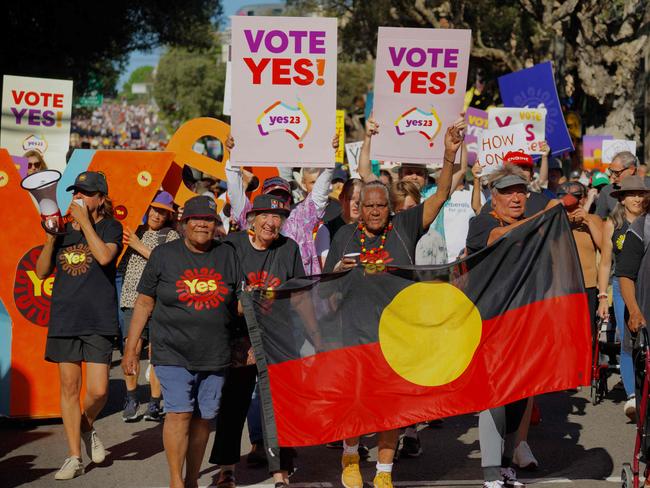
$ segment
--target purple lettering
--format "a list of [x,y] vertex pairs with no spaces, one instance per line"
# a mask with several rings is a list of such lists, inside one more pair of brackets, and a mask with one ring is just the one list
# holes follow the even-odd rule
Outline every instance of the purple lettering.
[[426,54],[424,50],[416,47],[417,48],[410,48],[406,55],[406,59],[409,65],[413,67],[419,67],[423,65],[426,60]]
[[54,112],[50,110],[44,110],[42,114],[42,118],[43,120],[42,125],[48,127],[50,127],[54,125],[56,121],[54,114]]
[[431,56],[431,67],[434,68],[438,66],[438,58],[439,54],[443,52],[443,48],[428,48],[427,51]]
[[307,37],[308,32],[306,31],[289,31],[289,36],[293,38],[295,42],[295,53],[302,53],[302,39],[306,37]]
[[458,68],[458,54],[459,50],[457,49],[450,48],[445,50],[444,59],[444,68]]
[[310,31],[309,35],[310,45],[309,54],[325,54],[325,41],[326,31]]
[[255,36],[253,37],[252,31],[248,29],[244,29],[244,34],[249,47],[250,53],[257,53],[259,50],[264,33],[264,30],[259,30],[255,31]]
[[35,125],[40,126],[41,124],[41,113],[40,109],[30,109],[28,112],[28,124],[31,125]]
[[396,52],[396,48],[394,47],[389,47],[389,52],[393,66],[399,66],[401,63],[403,58],[406,51],[406,48],[402,47]]
[[14,115],[16,120],[16,124],[20,125],[22,119],[24,115],[27,110],[26,108],[21,109],[23,110],[18,111],[15,107],[11,107],[11,111]]
[[[268,51],[272,53],[277,54],[284,52],[288,46],[288,38],[286,34],[282,31],[278,30],[273,30],[268,33],[265,37],[265,46]],[[273,38],[279,39],[279,43],[276,47],[273,42]]]

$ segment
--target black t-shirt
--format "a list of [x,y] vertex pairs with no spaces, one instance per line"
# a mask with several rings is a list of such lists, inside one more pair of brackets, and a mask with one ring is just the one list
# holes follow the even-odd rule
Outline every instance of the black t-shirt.
[[617,257],[615,275],[618,277],[625,277],[630,279],[636,281],[645,251],[643,242],[637,235],[632,232],[627,232],[624,242],[622,251]]
[[615,263],[622,250],[626,237],[627,230],[630,226],[628,221],[624,219],[621,228],[615,228],[612,235],[613,252]]
[[501,221],[494,216],[491,212],[482,212],[470,220],[466,244],[467,253],[470,254],[474,253],[488,246],[489,235],[493,229],[503,226]]
[[226,239],[235,249],[240,262],[241,270],[243,274],[241,279],[246,281],[247,285],[259,286],[266,288],[276,288],[288,280],[297,277],[304,277],[305,273],[298,245],[293,239],[280,235],[267,250],[259,250],[253,247],[246,232],[237,232],[228,235]]
[[114,260],[105,266],[101,266],[92,254],[85,237],[81,231],[73,229],[70,223],[66,225],[67,234],[56,240],[53,256],[56,269],[56,275],[53,286],[50,319],[48,331],[48,337],[67,337],[96,334],[110,336],[118,335],[117,300],[115,278],[117,257],[122,248],[122,225],[114,219],[103,219],[95,224],[95,231],[104,243],[117,244],[118,252]]
[[341,215],[342,211],[342,207],[339,201],[330,197],[328,200],[328,203],[325,209],[325,212],[323,217],[323,221],[326,222],[330,221]]
[[[542,193],[530,191],[528,195],[524,216],[526,218],[530,217],[539,212],[544,210],[550,200],[548,196]],[[483,206],[480,213],[489,213],[493,210],[491,201],[487,201]]]
[[[394,228],[387,233],[383,251],[379,251],[381,240],[381,234],[373,237],[366,236],[365,247],[367,251],[366,260],[370,262],[381,259],[384,264],[403,265],[415,264],[415,250],[418,241],[427,230],[422,227],[423,213],[423,203],[394,215],[391,221]],[[361,232],[358,228],[358,224],[352,223],[341,227],[333,238],[324,268],[324,272],[331,272],[335,266],[345,253],[361,253],[361,245],[360,240]],[[371,249],[376,250],[372,255],[368,254]]]
[[151,254],[138,285],[138,292],[156,299],[150,323],[151,341],[153,345],[152,360],[153,365],[180,366],[193,371],[218,371],[230,365],[230,329],[237,314],[237,295],[240,289],[241,273],[235,250],[230,244],[214,241],[212,249],[201,254],[190,251],[182,238],[156,247]]

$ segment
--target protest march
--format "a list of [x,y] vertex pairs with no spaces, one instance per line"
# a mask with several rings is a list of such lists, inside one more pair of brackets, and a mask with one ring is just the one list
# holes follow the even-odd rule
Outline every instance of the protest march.
[[[386,21],[370,28],[369,52],[350,61],[349,36],[356,15],[370,15],[364,2],[345,2],[349,15],[331,16],[328,1],[308,15],[303,2],[286,2],[286,10],[250,5],[234,13],[221,35],[219,93],[204,91],[204,82],[215,83],[214,58],[189,81],[173,81],[173,71],[195,55],[169,44],[156,69],[139,71],[121,94],[104,95],[99,81],[33,67],[3,72],[0,135],[0,243],[0,413],[14,430],[18,422],[61,422],[51,452],[59,464],[41,476],[47,487],[93,476],[110,487],[116,446],[101,420],[112,414],[131,429],[150,421],[165,457],[169,487],[198,487],[208,471],[217,488],[236,488],[245,469],[260,468],[275,488],[289,488],[307,449],[338,453],[326,479],[297,484],[348,488],[410,486],[399,477],[409,460],[431,456],[422,439],[428,429],[448,430],[455,417],[469,416],[478,433],[474,463],[482,478],[463,485],[487,488],[534,486],[527,473],[542,469],[547,456],[528,432],[544,418],[544,431],[556,413],[540,408],[546,395],[573,392],[593,405],[616,404],[607,422],[634,427],[625,462],[609,469],[623,487],[650,486],[650,473],[646,467],[650,352],[646,323],[650,316],[650,184],[640,111],[630,104],[625,118],[598,114],[604,126],[594,130],[595,116],[574,100],[589,93],[575,90],[565,60],[555,51],[487,71],[481,31],[433,2],[414,2],[419,18],[435,17],[432,25]],[[348,82],[364,65],[368,82]],[[396,1],[393,20],[409,10]],[[118,401],[120,410],[107,413],[109,402]],[[190,96],[203,101],[190,112]],[[515,1],[521,15],[532,15]]]

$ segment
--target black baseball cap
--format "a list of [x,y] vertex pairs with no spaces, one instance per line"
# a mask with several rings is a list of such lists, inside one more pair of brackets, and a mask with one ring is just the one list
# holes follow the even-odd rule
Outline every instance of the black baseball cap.
[[247,212],[247,216],[252,214],[263,213],[273,213],[281,215],[288,216],[290,212],[286,201],[271,194],[262,194],[254,198],[253,207]]
[[65,191],[73,191],[77,189],[89,192],[100,192],[106,196],[108,193],[108,187],[105,175],[102,172],[86,171],[79,174],[76,178],[74,184],[67,187]]
[[217,211],[217,207],[214,199],[207,196],[196,196],[186,201],[182,215],[182,220],[186,220],[190,218],[211,218],[216,220],[220,220]]

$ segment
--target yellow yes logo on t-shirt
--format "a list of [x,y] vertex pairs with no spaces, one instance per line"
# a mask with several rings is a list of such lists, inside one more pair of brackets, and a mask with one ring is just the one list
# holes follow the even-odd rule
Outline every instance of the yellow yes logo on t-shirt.
[[176,282],[177,293],[180,301],[186,303],[189,308],[193,306],[196,310],[211,309],[216,308],[225,300],[228,290],[224,283],[220,274],[211,269],[205,268],[198,269],[187,269]]
[[77,244],[77,245],[66,248],[59,254],[58,258],[63,271],[72,276],[78,276],[87,273],[93,261],[93,257],[88,245],[86,244]]

